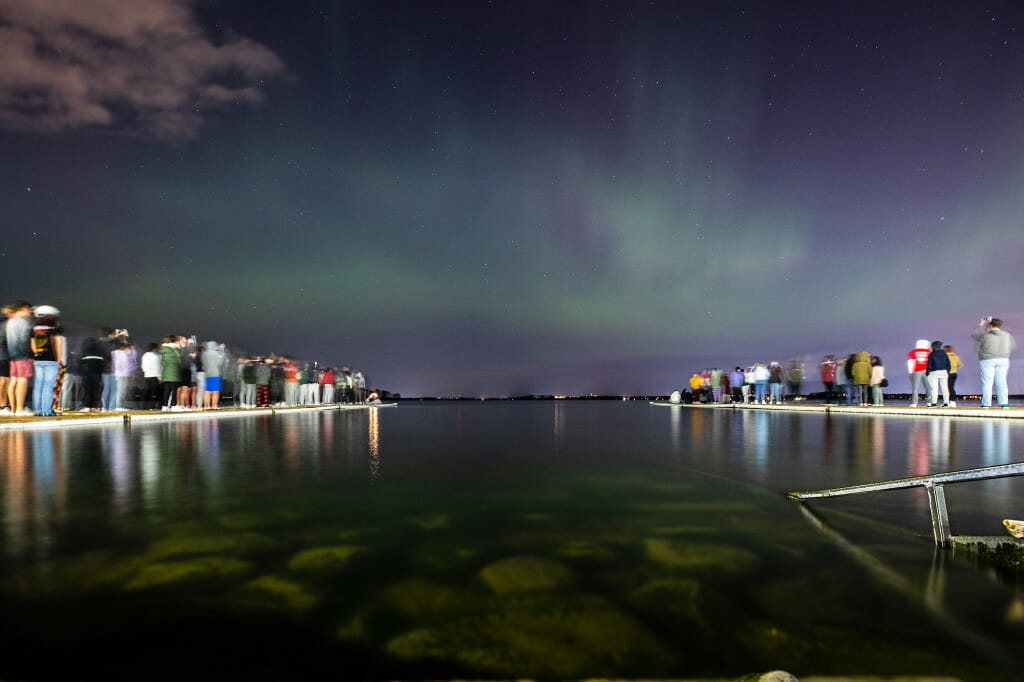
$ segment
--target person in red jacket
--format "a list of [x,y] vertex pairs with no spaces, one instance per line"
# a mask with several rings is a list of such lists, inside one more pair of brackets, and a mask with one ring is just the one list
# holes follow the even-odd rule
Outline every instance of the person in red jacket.
[[911,407],[918,407],[920,387],[924,386],[926,374],[928,359],[930,352],[931,345],[929,341],[925,339],[919,339],[912,350],[908,354],[907,364],[909,377],[911,385]]

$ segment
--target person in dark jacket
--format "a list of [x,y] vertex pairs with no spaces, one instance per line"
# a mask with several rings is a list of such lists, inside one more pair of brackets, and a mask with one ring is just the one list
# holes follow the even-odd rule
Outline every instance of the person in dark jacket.
[[932,350],[927,359],[926,374],[928,381],[928,407],[937,407],[938,393],[940,389],[943,397],[943,407],[949,407],[949,398],[948,377],[951,366],[948,356],[944,350],[940,341],[933,341]]

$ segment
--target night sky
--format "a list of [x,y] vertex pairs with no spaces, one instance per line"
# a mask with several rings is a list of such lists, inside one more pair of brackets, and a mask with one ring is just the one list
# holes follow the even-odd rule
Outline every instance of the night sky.
[[[979,385],[969,332],[984,313],[1004,317],[1008,330],[1024,337],[1021,269],[1024,247],[1024,2],[304,2],[125,0],[0,0],[0,295],[56,305],[75,323],[127,327],[140,342],[171,332],[209,337],[252,352],[280,352],[361,369],[374,386],[411,395],[670,392],[699,368],[867,351],[882,355],[895,389],[905,385],[905,356],[918,337],[952,342],[967,361],[960,387]],[[1010,390],[1024,390],[1014,367]]]

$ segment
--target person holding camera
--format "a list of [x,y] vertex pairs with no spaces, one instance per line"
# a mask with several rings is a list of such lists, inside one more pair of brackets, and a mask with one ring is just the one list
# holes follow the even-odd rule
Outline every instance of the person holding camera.
[[971,334],[976,344],[982,385],[981,408],[991,407],[993,380],[996,387],[998,401],[1003,409],[1009,409],[1008,398],[1007,373],[1009,368],[1009,356],[1017,347],[1014,337],[1002,329],[1002,320],[989,316],[981,319],[978,326]]

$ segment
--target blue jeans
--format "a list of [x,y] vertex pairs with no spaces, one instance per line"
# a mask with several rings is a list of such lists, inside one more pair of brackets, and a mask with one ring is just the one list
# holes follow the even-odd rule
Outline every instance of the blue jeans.
[[980,372],[982,385],[981,402],[982,407],[990,407],[992,398],[992,386],[994,378],[999,405],[1008,405],[1008,394],[1007,375],[1009,364],[1009,358],[994,358],[979,361]]
[[33,410],[36,415],[45,416],[51,416],[55,414],[52,409],[55,387],[59,369],[59,364],[55,361],[34,361],[34,369]]
[[755,382],[755,400],[758,402],[762,402],[765,398],[767,384],[767,380],[760,380]]
[[116,377],[112,374],[104,373],[102,376],[102,394],[101,403],[103,411],[110,411],[115,409],[117,392],[116,383]]
[[780,403],[782,402],[782,383],[769,383],[770,396],[773,402]]

